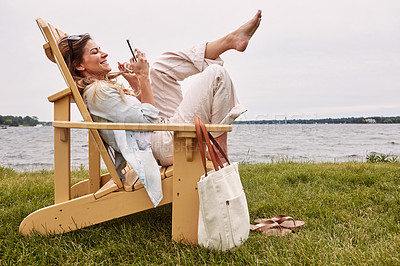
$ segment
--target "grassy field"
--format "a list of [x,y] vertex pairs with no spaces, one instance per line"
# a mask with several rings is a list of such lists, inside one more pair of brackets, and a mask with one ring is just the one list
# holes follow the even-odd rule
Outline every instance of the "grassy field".
[[[348,264],[387,265],[400,264],[400,163],[330,163],[322,164],[285,162],[270,164],[240,165],[242,181],[246,189],[251,219],[262,217],[271,217],[277,214],[290,215],[307,223],[305,227],[296,233],[283,237],[266,236],[252,232],[248,240],[243,246],[228,252],[218,252],[179,243],[175,243],[170,240],[171,224],[171,206],[169,205],[65,234],[45,237],[38,235],[23,237],[17,230],[22,219],[33,211],[52,204],[53,200],[53,171],[46,171],[18,173],[9,168],[0,167],[0,264],[12,265],[53,264],[132,264],[145,265],[149,264],[186,265],[212,264],[225,265],[317,264]],[[85,179],[88,173],[83,169],[73,171],[73,182]]]

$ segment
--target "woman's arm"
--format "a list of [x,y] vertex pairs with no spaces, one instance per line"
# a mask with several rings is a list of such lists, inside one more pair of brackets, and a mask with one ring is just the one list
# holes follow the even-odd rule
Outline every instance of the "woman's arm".
[[148,103],[153,105],[154,106],[155,106],[155,102],[153,96],[150,84],[150,79],[148,74],[146,75],[138,75],[138,79],[140,84],[140,90],[141,92],[140,97],[141,95],[140,99],[138,98],[142,103]]
[[93,115],[106,119],[112,122],[127,123],[158,123],[158,109],[148,103],[141,103],[136,99],[134,97],[128,96],[121,98],[120,92],[112,88],[103,85],[102,88],[97,89],[94,87],[89,88],[89,89],[85,96],[86,103],[90,113]]

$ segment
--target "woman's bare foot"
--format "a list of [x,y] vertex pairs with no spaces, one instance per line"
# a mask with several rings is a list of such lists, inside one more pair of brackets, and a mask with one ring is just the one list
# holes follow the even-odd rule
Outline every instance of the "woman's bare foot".
[[241,52],[245,51],[248,45],[248,43],[250,39],[253,35],[259,26],[261,21],[262,14],[261,10],[258,10],[258,11],[254,17],[249,21],[243,25],[233,32],[227,35],[227,39],[226,40],[231,48]]
[[229,34],[217,40],[207,43],[205,54],[205,58],[211,59],[215,59],[219,57],[223,53],[228,50],[233,49],[241,52],[245,51],[248,45],[250,39],[253,35],[259,26],[261,21],[261,9],[256,14],[251,20],[244,24],[236,30]]

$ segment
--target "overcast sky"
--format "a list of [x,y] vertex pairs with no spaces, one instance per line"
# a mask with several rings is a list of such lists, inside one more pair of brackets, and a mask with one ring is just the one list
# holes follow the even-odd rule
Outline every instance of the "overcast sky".
[[[168,0],[146,1],[82,1],[51,1],[37,0],[33,1],[1,0],[0,5],[0,74],[0,115],[38,116],[41,121],[51,121],[53,117],[53,105],[46,100],[48,96],[67,87],[57,67],[45,57],[42,47],[44,40],[34,19],[40,17],[70,34],[90,33],[103,50],[109,53],[109,63],[117,71],[117,62],[127,60],[130,56],[125,40],[129,37],[135,46],[146,52],[150,63],[164,51],[186,48],[192,45],[216,39],[232,31],[252,17],[261,8],[264,14],[261,24],[245,53],[228,52],[222,56],[234,82],[241,102],[249,111],[241,116],[241,120],[257,119],[312,118],[366,116],[400,116],[400,0],[332,0],[238,1],[232,0],[172,1]],[[82,119],[74,108],[72,119],[77,121]],[[190,87],[190,79],[182,85]]]

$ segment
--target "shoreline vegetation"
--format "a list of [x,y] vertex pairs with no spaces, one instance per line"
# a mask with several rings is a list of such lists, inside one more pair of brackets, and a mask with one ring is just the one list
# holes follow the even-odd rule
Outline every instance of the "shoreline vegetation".
[[[301,163],[285,161],[265,164],[240,164],[239,168],[248,203],[251,221],[257,218],[270,218],[278,214],[284,214],[306,222],[305,227],[295,233],[282,237],[266,236],[258,233],[250,232],[250,237],[244,245],[227,252],[212,251],[198,246],[171,242],[171,204],[60,235],[43,236],[36,234],[26,237],[17,232],[20,222],[31,212],[50,205],[54,203],[54,194],[53,171],[19,172],[7,167],[0,167],[0,264],[10,265],[65,264],[139,264],[196,265],[200,264],[233,265],[271,265],[275,264],[324,265],[334,264],[345,265],[389,265],[398,264],[400,260],[400,204],[398,194],[400,183],[400,162],[393,162]],[[88,178],[88,170],[82,167],[71,172],[73,184]]]
[[381,117],[376,116],[372,117],[361,117],[339,118],[334,118],[312,119],[283,119],[277,120],[279,119],[271,120],[255,120],[239,121],[235,121],[234,124],[389,124],[400,123],[400,116],[388,117]]
[[[311,119],[289,119],[261,120],[252,120],[234,121],[234,124],[395,124],[400,123],[400,116],[383,117],[377,116],[371,117],[361,117],[339,118],[333,118]],[[52,122],[43,121],[39,121],[38,117],[34,116],[30,117],[30,116],[21,117],[23,116],[14,116],[8,115],[4,116],[0,115],[0,126],[35,126],[39,125],[46,126],[51,126]]]
[[3,126],[10,126],[14,127],[23,126],[35,126],[39,125],[46,126],[50,126],[53,124],[50,122],[39,121],[38,117],[34,116],[30,117],[30,116],[21,117],[23,116],[13,116],[9,115],[5,116],[0,115],[0,125]]

